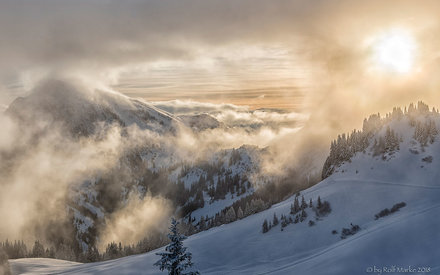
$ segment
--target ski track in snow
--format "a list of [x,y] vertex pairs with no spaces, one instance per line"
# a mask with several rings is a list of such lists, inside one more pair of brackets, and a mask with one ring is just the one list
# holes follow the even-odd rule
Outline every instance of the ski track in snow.
[[[403,222],[398,220],[380,226],[373,230],[363,229],[360,232],[353,236],[351,236],[346,239],[341,241],[343,243],[338,243],[317,253],[310,256],[304,258],[291,264],[285,265],[277,269],[272,270],[267,272],[257,273],[259,275],[269,274],[273,274],[293,267],[297,265],[317,258],[318,257],[327,253],[331,253],[332,251],[340,248],[345,246],[349,246],[352,242],[356,242],[358,239],[362,239],[365,235],[377,233],[385,229],[392,227],[392,225]],[[424,213],[430,211],[434,209],[440,208],[440,204],[438,204],[418,212],[409,214],[404,217],[408,218],[423,214]],[[286,257],[287,260],[290,257]]]
[[[398,152],[388,159],[384,161],[366,154],[358,154],[353,157],[351,162],[342,164],[334,174],[320,183],[301,192],[307,202],[312,198],[315,203],[318,196],[330,202],[332,211],[328,216],[319,219],[314,226],[308,226],[307,222],[313,218],[313,212],[307,207],[308,218],[304,223],[290,224],[281,232],[279,224],[264,234],[260,231],[264,219],[271,220],[275,212],[278,216],[289,213],[293,197],[274,205],[268,209],[232,223],[213,228],[189,237],[184,243],[193,254],[193,260],[202,274],[286,274],[313,275],[355,275],[366,274],[366,268],[372,266],[388,266],[395,265],[399,267],[411,266],[430,267],[431,273],[404,273],[408,274],[440,275],[440,185],[439,176],[440,142],[427,146],[423,154],[415,155],[408,151],[411,146],[413,129],[409,128],[407,120],[394,123],[404,132],[405,139]],[[165,249],[161,248],[147,253],[109,261],[86,264],[80,264],[48,259],[20,259],[9,261],[15,274],[159,274],[165,274],[152,264],[159,259],[155,253]],[[333,236],[332,231],[347,227],[351,223],[359,225],[361,230],[354,235],[341,239],[339,233]],[[388,216],[375,220],[374,215],[385,208],[390,208],[398,202],[405,202],[406,206]],[[434,161],[428,164],[421,162],[422,156],[433,156]]]
[[383,181],[375,180],[366,180],[352,179],[346,178],[348,179],[340,179],[337,181],[344,182],[351,182],[366,183],[379,184],[388,185],[392,185],[406,187],[416,188],[429,189],[433,189],[440,190],[440,186],[428,186],[415,184],[407,183],[399,183]]
[[[295,270],[306,270],[322,259],[332,258],[344,250],[352,250],[367,239],[382,235],[401,227],[414,218],[435,217],[440,211],[440,203],[429,204],[420,208],[417,204],[407,201],[408,205],[390,216],[375,220],[371,216],[369,220],[360,225],[362,229],[358,233],[343,240],[337,240],[328,245],[322,245],[293,253],[293,250],[282,248],[287,253],[279,253],[276,259],[269,258],[260,256],[254,259],[244,256],[240,264],[236,263],[223,271],[224,266],[219,265],[219,259],[202,258],[200,254],[194,257],[195,263],[203,261],[204,268],[200,269],[203,274],[331,274],[354,274],[352,273],[337,273],[329,271],[328,273],[299,273]],[[248,250],[268,249],[268,253],[275,249],[271,247],[264,247],[269,243],[263,238],[269,238],[276,234],[289,234],[290,230],[297,230],[288,227],[297,227],[297,225],[290,225],[285,228],[285,232],[279,232],[279,227],[275,227],[265,235],[258,232],[254,238],[249,239],[243,244],[234,239],[235,225],[239,225],[244,223],[253,224],[254,231],[248,234],[255,235],[260,229],[261,223],[264,217],[272,217],[274,210],[279,215],[285,212],[290,205],[292,198],[275,205],[267,210],[237,222],[209,230],[189,237],[188,241],[189,251],[198,252],[193,247],[194,242],[197,242],[197,247],[203,243],[208,246],[217,236],[227,234],[231,236],[231,241],[237,241],[238,246],[245,245]],[[45,267],[38,267],[37,263],[32,263],[32,259],[10,261],[14,270],[28,270],[28,273],[16,273],[20,274],[143,274],[130,271],[126,273],[116,271],[119,265],[142,265],[143,262],[150,263],[157,257],[153,254],[161,249],[146,254],[128,257],[99,263],[85,264],[80,264],[76,266],[49,265]],[[357,188],[361,186],[367,189],[374,190],[375,186],[385,186],[389,193],[410,189],[419,188],[424,195],[430,193],[431,198],[440,196],[437,192],[440,188],[433,186],[429,186],[406,183],[397,183],[373,180],[363,180],[342,178],[337,180],[331,179],[310,188],[302,192],[304,196],[314,198],[318,195],[325,199],[332,192],[339,189],[343,190],[350,186]],[[145,266],[146,274],[162,274],[154,267]],[[389,207],[398,201],[393,200],[385,204]],[[322,223],[332,218],[333,212],[322,221]],[[317,221],[317,227],[321,226],[321,220]],[[432,266],[433,270],[437,270],[440,266]],[[335,238],[328,232],[328,238]],[[219,258],[225,252],[219,251]],[[304,230],[303,234],[310,234]],[[287,236],[280,235],[283,239]],[[32,267],[36,272],[31,271]],[[145,261],[147,256],[149,260]]]

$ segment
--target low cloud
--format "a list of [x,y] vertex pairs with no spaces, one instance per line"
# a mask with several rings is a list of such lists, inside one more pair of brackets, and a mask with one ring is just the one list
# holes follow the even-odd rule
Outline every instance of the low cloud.
[[[255,145],[261,147],[274,147],[280,141],[285,142],[285,150],[290,152],[293,148],[288,137],[293,137],[300,128],[305,119],[302,115],[274,110],[262,110],[252,111],[239,106],[185,102],[184,112],[179,112],[187,114],[206,113],[216,118],[227,126],[201,131],[194,131],[182,125],[176,124],[176,131],[160,133],[149,129],[141,129],[136,124],[122,126],[116,123],[97,123],[92,121],[94,130],[79,136],[73,135],[63,124],[64,119],[70,120],[72,116],[52,118],[30,110],[20,110],[20,114],[28,113],[25,118],[37,118],[31,123],[25,123],[10,115],[0,115],[0,126],[6,130],[0,137],[0,147],[2,190],[0,197],[0,215],[4,221],[0,226],[0,238],[32,240],[36,238],[45,240],[51,232],[45,230],[46,226],[58,222],[68,222],[66,214],[66,205],[79,199],[81,188],[96,181],[114,171],[120,171],[121,181],[115,190],[109,187],[108,192],[115,192],[114,197],[121,199],[122,203],[115,203],[116,209],[105,219],[105,227],[100,227],[100,246],[109,241],[125,239],[127,243],[139,241],[150,230],[156,230],[161,227],[172,213],[172,204],[161,196],[142,193],[135,190],[125,190],[131,194],[124,201],[123,190],[125,185],[136,180],[136,171],[121,169],[121,160],[130,158],[130,154],[144,149],[145,163],[146,167],[166,168],[183,163],[195,163],[211,159],[214,154],[222,149],[238,148],[244,144]],[[114,98],[120,101],[121,106],[130,106],[127,98],[114,92],[96,90],[84,87],[80,84],[71,85],[66,82],[48,81],[42,86],[38,86],[34,92],[38,94],[38,100],[49,101],[42,105],[40,101],[31,103],[37,108],[52,105],[51,109],[37,109],[41,112],[52,112],[58,108],[59,100],[69,100],[68,107],[78,111],[77,105],[96,104],[105,110],[109,105],[109,98]],[[261,163],[268,165],[262,170],[273,175],[291,165],[275,155],[270,155],[271,159],[278,158],[275,163],[268,160]],[[88,120],[90,114],[78,114],[73,121],[83,123],[83,115]],[[89,125],[80,124],[82,129],[87,129]],[[72,232],[64,232],[66,239]],[[64,91],[51,91],[54,89],[67,89]]]
[[0,215],[4,221],[0,226],[1,238],[12,238],[29,240],[37,237],[42,239],[46,238],[44,230],[36,232],[37,228],[46,226],[52,222],[61,222],[66,219],[66,201],[69,189],[80,184],[84,181],[95,177],[114,166],[120,154],[120,134],[117,129],[110,131],[100,139],[86,139],[72,140],[58,128],[53,127],[43,135],[34,136],[35,130],[19,128],[14,122],[2,115],[1,123],[2,129],[9,128],[8,135],[2,135],[0,151],[1,163],[0,175],[2,179],[0,199]]
[[291,111],[276,109],[265,109],[251,110],[246,106],[241,106],[230,104],[222,104],[206,103],[187,100],[188,101],[175,100],[171,101],[153,102],[154,105],[175,115],[190,115],[207,114],[211,116],[228,127],[237,129],[241,128],[249,130],[253,129],[268,128],[276,129],[285,128],[298,128],[302,126],[308,118],[308,115]]
[[230,111],[243,112],[249,111],[246,106],[239,106],[231,104],[219,104],[199,102],[190,100],[171,100],[173,101],[168,101],[152,102],[152,104],[159,108],[174,114],[178,116],[181,115],[190,115],[203,113],[214,114],[218,112]]
[[105,246],[112,242],[122,242],[122,244],[129,245],[134,244],[146,237],[151,232],[163,231],[167,226],[169,222],[169,218],[172,213],[172,207],[169,201],[160,197],[153,197],[149,194],[141,198],[139,194],[131,193],[123,207],[105,219],[105,227],[99,234],[99,238],[100,242],[98,246],[100,250],[105,250]]
[[[15,96],[6,93],[20,94],[31,91],[41,79],[49,75],[73,75],[88,82],[87,91],[117,83],[121,72],[137,66],[171,60],[184,62],[206,56],[210,65],[199,68],[205,71],[219,63],[231,64],[221,77],[230,81],[229,87],[245,88],[265,77],[265,85],[274,77],[260,73],[283,67],[282,77],[307,83],[300,111],[254,110],[241,106],[184,101],[154,102],[155,106],[177,115],[207,114],[224,124],[224,128],[209,129],[196,133],[183,126],[175,133],[164,136],[149,130],[142,130],[134,126],[122,129],[118,124],[101,131],[97,124],[100,135],[71,140],[62,129],[35,119],[35,123],[24,127],[4,116],[0,115],[0,173],[2,189],[0,196],[0,237],[17,238],[31,238],[45,230],[34,230],[40,224],[63,218],[64,205],[69,187],[91,178],[96,178],[115,167],[125,151],[147,144],[161,149],[159,154],[154,156],[156,164],[162,167],[187,160],[193,161],[209,157],[215,150],[236,147],[246,143],[269,148],[262,170],[266,174],[285,175],[289,169],[319,172],[328,151],[330,141],[339,133],[361,128],[363,118],[371,113],[386,112],[395,107],[422,100],[437,107],[440,103],[438,95],[440,63],[438,58],[439,38],[435,35],[439,29],[438,15],[440,8],[438,1],[424,1],[422,5],[413,1],[301,1],[271,1],[193,0],[183,2],[178,0],[148,1],[77,1],[73,4],[67,1],[44,0],[38,1],[6,0],[0,2],[0,34],[3,42],[0,46],[0,104],[7,105]],[[400,26],[409,30],[419,45],[414,72],[405,76],[370,71],[371,45],[364,45],[368,37],[393,26]],[[160,222],[169,214],[169,204],[161,198],[148,196],[143,201],[133,196],[107,220],[108,228],[102,230],[106,240],[132,234],[134,240],[150,229],[150,220],[143,215],[148,212]],[[282,45],[284,58],[290,60],[288,67],[269,62],[261,67],[240,67],[240,55],[255,45]],[[130,223],[143,216],[145,221],[137,232],[132,232],[127,228],[113,228],[123,221]],[[248,79],[251,84],[236,80],[235,74],[257,68],[259,72]],[[219,50],[223,53],[234,47],[241,50],[230,54],[231,61],[220,54],[210,54]],[[271,59],[260,54],[257,59]],[[271,95],[265,91],[264,101]],[[277,100],[283,101],[282,92]]]

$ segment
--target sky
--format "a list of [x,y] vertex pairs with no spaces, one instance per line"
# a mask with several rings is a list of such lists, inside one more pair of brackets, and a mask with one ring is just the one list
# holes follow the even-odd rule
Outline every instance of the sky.
[[[142,98],[149,101],[189,100],[213,103],[229,103],[247,106],[251,109],[276,108],[311,114],[317,108],[337,110],[339,119],[356,110],[355,123],[347,122],[348,127],[359,126],[359,121],[370,113],[389,111],[392,107],[405,105],[422,99],[437,104],[436,93],[439,83],[435,76],[439,68],[438,52],[439,40],[436,34],[439,28],[438,15],[440,8],[438,2],[428,0],[416,1],[281,0],[268,1],[258,0],[163,0],[159,1],[73,0],[0,0],[0,34],[2,41],[0,48],[0,106],[4,109],[18,96],[25,95],[42,79],[57,76],[74,76],[96,86],[105,86],[130,96]],[[381,38],[396,29],[407,33],[413,44],[410,68],[403,71],[386,69],[389,64],[380,64],[377,59]],[[339,116],[340,100],[350,105]]]
[[[59,87],[41,85],[53,79],[67,79],[82,89],[71,89],[73,94],[83,90],[92,96],[96,90],[111,90],[148,101],[161,108],[180,114],[205,112],[231,127],[172,139],[169,143],[179,150],[188,148],[188,156],[204,147],[233,148],[247,143],[263,147],[270,146],[272,156],[265,163],[265,172],[282,173],[287,168],[308,166],[307,159],[315,161],[311,166],[318,171],[327,156],[330,143],[338,134],[362,128],[363,119],[373,113],[385,114],[397,106],[404,106],[420,100],[439,109],[440,37],[440,3],[436,0],[373,0],[369,1],[339,0],[125,0],[0,0],[0,110],[5,110],[12,101],[33,91]],[[70,143],[61,131],[54,130],[17,166],[8,183],[12,191],[2,193],[14,203],[16,211],[11,212],[9,200],[4,199],[0,208],[4,217],[18,220],[18,226],[26,227],[25,213],[36,204],[47,200],[47,190],[59,190],[51,203],[56,206],[71,181],[79,181],[83,175],[112,167],[120,152],[126,149],[119,130],[96,142],[83,141]],[[0,149],[9,150],[30,142],[9,120],[0,115]],[[133,133],[136,142],[153,139],[148,135]],[[28,182],[49,182],[28,189]],[[14,232],[16,223],[5,223]],[[103,157],[102,151],[109,151],[111,157]],[[54,174],[53,163],[58,167]],[[71,101],[70,107],[78,109]],[[90,160],[94,165],[84,165]],[[162,205],[152,199],[153,204]],[[160,137],[161,142],[169,142]]]

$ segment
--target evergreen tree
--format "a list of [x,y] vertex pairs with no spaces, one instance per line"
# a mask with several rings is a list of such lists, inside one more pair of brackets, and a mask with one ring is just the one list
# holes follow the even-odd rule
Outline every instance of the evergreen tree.
[[166,252],[158,253],[155,254],[161,256],[161,259],[157,261],[154,265],[159,267],[161,271],[168,270],[169,275],[183,275],[185,274],[190,275],[201,274],[197,271],[184,272],[186,269],[193,266],[192,259],[192,255],[190,252],[186,252],[187,248],[183,246],[183,241],[187,237],[178,233],[177,227],[178,223],[173,217],[170,228],[171,233],[167,235],[171,242],[171,243],[165,248]]
[[300,211],[299,202],[297,197],[295,197],[294,202],[294,203],[291,207],[291,214],[295,214],[299,212]]
[[277,216],[275,212],[274,214],[273,219],[273,226],[274,226],[278,225],[279,221]]
[[35,241],[34,246],[32,250],[32,257],[37,258],[45,257],[45,252],[44,247],[39,241]]
[[119,251],[118,245],[114,242],[110,242],[112,243],[108,244],[106,250],[104,258],[108,260],[109,259],[114,259],[118,258],[120,254]]
[[242,219],[244,216],[244,214],[240,206],[237,211],[237,217],[238,219]]
[[123,257],[124,255],[123,254],[123,250],[121,242],[119,242],[118,251],[119,257]]
[[253,213],[250,212],[250,206],[248,202],[246,202],[244,214],[246,216],[248,216]]
[[[100,257],[99,253],[96,247],[89,247],[86,254],[86,261],[89,262],[94,262],[99,261]],[[126,254],[129,255],[131,254]]]
[[199,229],[202,231],[206,229],[206,224],[204,216],[201,216],[199,224]]
[[267,233],[269,230],[269,226],[267,220],[265,219],[262,226],[262,231],[263,233]]
[[309,207],[312,208],[313,207],[312,198],[310,198]]
[[236,214],[234,208],[231,206],[228,210],[225,215],[225,223],[229,223],[235,221],[236,219]]
[[303,209],[300,216],[300,222],[302,222],[307,218],[307,214],[304,209]]
[[282,213],[280,220],[281,218],[281,227],[283,228],[287,226],[288,225],[288,221],[286,217],[286,215],[285,217]]
[[322,206],[322,203],[320,197],[321,196],[318,196],[318,200],[317,207],[319,210]]
[[385,137],[385,152],[391,153],[399,149],[399,139],[396,133],[388,126],[386,130]]
[[307,208],[307,203],[305,201],[304,196],[302,196],[301,203],[301,209],[303,209]]

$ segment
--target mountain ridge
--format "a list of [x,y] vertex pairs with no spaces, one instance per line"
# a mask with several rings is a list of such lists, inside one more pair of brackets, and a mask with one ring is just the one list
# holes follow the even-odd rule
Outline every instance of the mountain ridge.
[[[323,181],[265,210],[228,224],[201,232],[189,237],[185,242],[192,253],[196,268],[204,274],[234,273],[245,274],[329,274],[346,275],[371,273],[375,268],[384,272],[392,269],[404,271],[412,268],[419,272],[440,272],[438,245],[440,241],[440,221],[434,217],[440,214],[440,191],[438,165],[440,158],[440,141],[437,134],[428,129],[440,127],[440,116],[437,111],[426,111],[425,104],[419,103],[417,108],[413,106],[403,112],[396,110],[397,116],[374,117],[364,125],[366,129],[375,129],[365,132],[367,139],[342,138],[333,143],[333,150],[332,171]],[[152,265],[157,259],[156,254],[161,248],[145,254],[118,259],[110,262],[89,264],[63,268],[48,264],[40,270],[72,274],[80,272],[98,274],[138,274],[141,270],[153,274],[162,274]],[[272,221],[274,215],[295,218],[291,211],[295,198],[305,197],[307,203],[312,199],[313,207],[307,206],[303,209],[307,215],[303,222],[288,222],[284,225],[273,223],[268,232],[263,234],[261,227],[264,220]],[[330,204],[331,210],[326,216],[317,216],[318,198]],[[15,260],[10,262],[13,268],[30,266],[24,260]],[[378,213],[386,213],[385,209],[394,209],[397,204],[400,208],[378,219]],[[368,144],[358,147],[356,143],[368,140]],[[384,139],[383,145],[379,145],[380,138]]]
[[99,123],[103,123],[107,125],[114,123],[122,127],[128,126],[134,124],[143,129],[148,129],[160,132],[172,131],[173,123],[180,124],[180,120],[167,112],[159,109],[148,103],[127,97],[117,93],[98,90],[88,91],[84,88],[66,81],[58,80],[46,80],[35,88],[28,96],[15,99],[6,110],[6,114],[18,120],[22,123],[31,124],[35,121],[41,120],[45,121],[50,125],[57,122],[61,124],[74,136],[89,136],[95,133],[95,124]]

